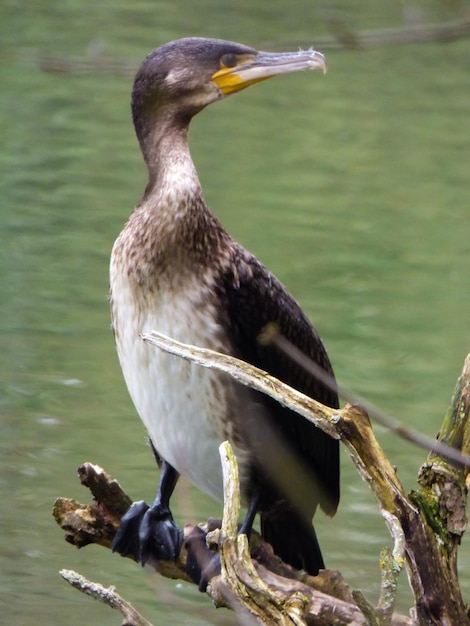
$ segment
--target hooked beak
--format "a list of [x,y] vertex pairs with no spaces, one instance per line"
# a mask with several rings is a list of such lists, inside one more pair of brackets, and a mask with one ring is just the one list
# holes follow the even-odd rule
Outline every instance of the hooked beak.
[[224,66],[212,75],[211,79],[224,95],[232,94],[260,81],[270,78],[279,74],[288,73],[306,69],[314,70],[320,68],[326,73],[327,69],[327,63],[325,57],[319,52],[312,50],[294,52],[278,53],[269,53],[261,52],[251,55],[242,55],[235,57],[233,66]]

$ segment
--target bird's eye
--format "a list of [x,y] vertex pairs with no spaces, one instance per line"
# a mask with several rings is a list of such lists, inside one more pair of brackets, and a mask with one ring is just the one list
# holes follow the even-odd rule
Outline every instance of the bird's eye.
[[223,55],[220,60],[220,64],[222,68],[231,68],[236,66],[237,64],[237,60],[236,55],[232,53],[228,53],[228,54]]

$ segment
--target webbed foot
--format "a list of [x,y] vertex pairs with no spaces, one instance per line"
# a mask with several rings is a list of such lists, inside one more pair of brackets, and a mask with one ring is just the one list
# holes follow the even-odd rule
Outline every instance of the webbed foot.
[[140,549],[139,560],[143,566],[147,563],[153,565],[156,561],[163,560],[176,560],[179,554],[182,545],[183,533],[178,527],[174,521],[170,509],[160,504],[156,504],[149,508],[145,513],[140,524],[139,535]]
[[175,560],[180,552],[182,541],[182,533],[174,521],[169,509],[159,504],[149,507],[143,500],[132,504],[130,508],[123,517],[112,546],[113,552],[117,552],[124,556],[131,556],[143,565],[147,563],[154,565],[161,560]]
[[112,551],[120,554],[125,557],[129,556],[133,557],[136,561],[140,561],[140,544],[139,533],[142,520],[149,507],[147,503],[143,501],[134,502],[122,518],[112,544]]
[[198,584],[199,591],[205,592],[208,584],[212,578],[220,573],[221,569],[220,556],[210,551],[206,542],[206,535],[201,528],[195,527],[191,532],[185,542],[185,546],[187,551],[187,560],[186,567],[187,571],[195,583]]

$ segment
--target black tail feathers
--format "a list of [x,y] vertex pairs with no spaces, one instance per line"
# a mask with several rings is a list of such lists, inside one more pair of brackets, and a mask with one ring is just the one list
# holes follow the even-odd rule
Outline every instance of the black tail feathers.
[[324,569],[324,563],[317,537],[313,525],[292,512],[284,512],[270,515],[261,514],[261,532],[263,537],[272,547],[275,553],[286,563],[297,569],[302,569],[312,575],[316,575],[320,569]]

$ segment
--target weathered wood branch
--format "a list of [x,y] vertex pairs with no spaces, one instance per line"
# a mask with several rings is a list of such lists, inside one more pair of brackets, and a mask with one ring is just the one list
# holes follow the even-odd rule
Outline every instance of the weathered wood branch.
[[[238,518],[236,501],[230,517],[226,511],[221,531],[210,539],[221,553],[222,575],[211,580],[209,591],[217,606],[228,606],[242,613],[248,611],[261,625],[271,623],[329,625],[355,624],[410,625],[415,623],[408,617],[392,615],[398,574],[405,562],[416,603],[416,622],[420,625],[469,625],[470,620],[460,592],[456,568],[456,550],[466,526],[466,480],[468,468],[455,465],[433,453],[422,467],[420,474],[421,489],[407,497],[392,465],[385,456],[374,436],[367,414],[360,407],[348,405],[343,409],[332,410],[306,397],[263,372],[227,356],[181,344],[156,333],[142,337],[159,348],[208,367],[215,367],[231,375],[240,382],[271,395],[343,442],[348,448],[361,477],[368,482],[379,504],[394,542],[393,552],[384,554],[382,559],[383,587],[378,606],[374,609],[356,593],[357,602],[339,575],[327,570],[315,578],[296,572],[280,561],[255,533],[249,547],[245,538],[236,535],[233,522]],[[80,478],[92,491],[96,502],[87,506],[60,498],[54,506],[54,515],[66,532],[68,541],[80,547],[94,541],[109,548],[121,516],[130,501],[111,478],[87,463],[80,469]],[[470,356],[466,361],[440,435],[441,440],[467,454],[470,446],[468,419],[470,411]],[[165,576],[189,579],[186,569],[186,543],[197,527],[186,526],[184,530],[185,542],[176,563],[160,562],[157,569]],[[201,527],[210,532],[221,525],[208,522]],[[232,503],[238,492],[236,486],[225,499]],[[102,486],[107,483],[113,496]]]
[[275,399],[285,406],[298,413],[335,439],[339,439],[341,435],[338,431],[337,423],[341,418],[341,410],[328,407],[282,382],[270,374],[235,357],[217,352],[212,350],[198,347],[177,341],[161,333],[154,331],[141,335],[144,341],[166,352],[195,363],[200,366],[216,369],[229,375],[238,382]]
[[[349,588],[337,571],[325,570],[315,577],[297,571],[282,562],[255,531],[252,535],[249,546],[245,536],[237,535],[237,520],[240,506],[236,462],[229,448],[222,449],[225,480],[224,520],[210,520],[197,526],[185,525],[183,547],[176,561],[161,561],[156,570],[166,577],[191,581],[187,571],[187,543],[199,528],[208,533],[208,541],[220,551],[222,573],[210,581],[208,592],[217,607],[229,607],[241,617],[249,615],[252,622],[268,625],[275,623],[288,626],[344,626],[348,625],[367,626],[369,622],[358,607]],[[95,499],[90,505],[84,505],[74,500],[59,497],[54,504],[53,514],[57,522],[65,532],[67,541],[80,548],[93,542],[109,548],[115,535],[122,502],[128,498],[118,483],[101,468],[90,463],[86,463],[79,468],[80,482],[89,488]],[[119,604],[114,596],[97,583],[91,583],[75,572],[65,578],[78,589],[122,611],[130,605],[118,595],[124,604]],[[413,626],[412,619],[395,614],[390,623],[394,626]],[[141,626],[143,618],[139,616],[132,621],[128,612],[126,625]],[[96,501],[96,494],[105,499],[106,504]]]
[[[382,510],[399,524],[403,532],[405,557],[410,584],[415,595],[417,618],[421,625],[444,624],[470,625],[470,619],[460,591],[456,567],[456,547],[466,526],[465,514],[467,491],[466,485],[467,467],[457,467],[433,453],[432,471],[427,461],[424,472],[442,480],[430,484],[434,496],[430,502],[428,485],[409,497],[405,493],[394,468],[388,460],[376,439],[366,412],[359,407],[348,405],[343,409],[334,411],[307,397],[256,368],[231,357],[179,343],[159,333],[153,332],[143,336],[143,340],[165,351],[208,367],[213,367],[230,374],[238,381],[271,396],[299,413],[333,436],[339,437],[349,450],[360,475],[370,486]],[[470,403],[470,354],[466,360],[454,394],[452,405],[446,417],[440,438],[466,455],[470,439],[469,409]],[[438,530],[447,525],[450,511],[460,511],[457,533],[449,529],[449,536],[444,537]],[[442,548],[442,540],[446,539],[446,549]]]
[[71,570],[60,570],[60,576],[75,588],[107,605],[120,611],[124,618],[123,626],[151,626],[153,625],[140,615],[131,604],[121,597],[113,587],[104,588],[101,584],[90,581],[84,577]]

